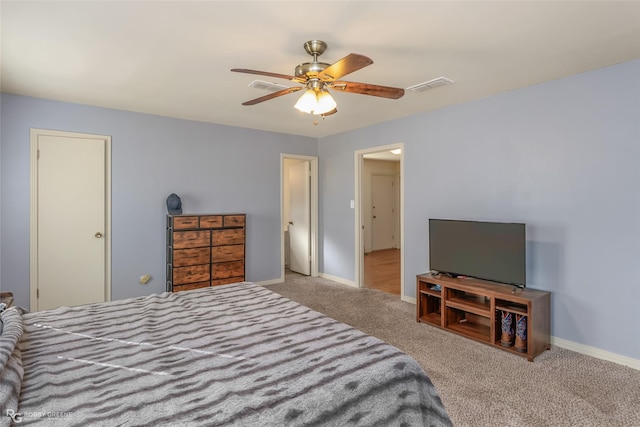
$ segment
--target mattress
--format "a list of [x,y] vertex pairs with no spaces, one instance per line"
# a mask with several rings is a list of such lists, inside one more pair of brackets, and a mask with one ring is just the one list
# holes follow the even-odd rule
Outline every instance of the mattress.
[[130,299],[29,313],[14,307],[2,312],[0,405],[2,410],[2,424],[85,426],[107,425],[264,426],[345,426],[450,426],[451,422],[433,385],[424,371],[412,358],[391,345],[252,283],[245,282],[178,293],[165,293]]

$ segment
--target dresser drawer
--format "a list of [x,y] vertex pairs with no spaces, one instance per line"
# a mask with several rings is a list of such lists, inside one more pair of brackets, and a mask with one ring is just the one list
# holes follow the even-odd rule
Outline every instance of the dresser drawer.
[[203,230],[201,231],[182,231],[173,233],[173,249],[179,249],[201,247],[206,247],[210,246],[211,242],[211,236],[209,230]]
[[225,246],[216,246],[212,247],[211,262],[216,262],[235,261],[244,259],[245,252],[244,245],[227,245]]
[[207,264],[211,262],[211,251],[209,247],[202,247],[204,248],[182,249],[177,249],[173,251],[173,267],[180,267],[201,264]]
[[197,228],[199,227],[198,220],[199,216],[186,216],[182,217],[173,217],[173,228],[177,230],[178,229],[184,229]]
[[221,228],[223,225],[223,219],[222,215],[208,215],[204,216],[200,216],[200,228]]
[[244,244],[244,228],[238,228],[234,229],[212,230],[212,246],[228,245],[239,244]]
[[224,227],[244,226],[245,224],[245,216],[243,215],[225,215],[224,218],[224,224],[223,222]]
[[233,283],[243,282],[244,281],[244,277],[230,277],[228,278],[212,280],[211,282],[211,286],[215,286]]
[[182,285],[177,285],[173,286],[173,292],[181,291],[185,291],[189,290],[198,289],[211,286],[210,285],[210,281],[193,283]]
[[173,267],[173,282],[174,286],[183,284],[201,282],[210,280],[210,264],[203,264],[205,265],[200,265],[181,267]]
[[244,276],[244,261],[233,261],[231,262],[216,263],[211,265],[211,280],[233,277],[240,277]]

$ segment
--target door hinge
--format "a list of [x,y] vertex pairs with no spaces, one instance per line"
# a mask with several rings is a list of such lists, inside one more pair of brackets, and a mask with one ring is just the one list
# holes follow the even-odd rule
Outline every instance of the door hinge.
[[39,298],[39,289],[36,289],[36,297]]
[[41,150],[37,149],[36,158],[39,159],[40,157],[40,151]]

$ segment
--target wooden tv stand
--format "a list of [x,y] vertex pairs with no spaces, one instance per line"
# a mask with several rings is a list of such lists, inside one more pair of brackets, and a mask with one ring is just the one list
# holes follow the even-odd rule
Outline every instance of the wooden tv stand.
[[[422,274],[417,276],[416,303],[416,321],[429,324],[524,357],[531,361],[544,351],[550,349],[550,292],[527,288],[523,289],[472,278],[452,278],[442,275]],[[527,330],[526,352],[518,351],[514,346],[504,347],[501,343],[502,325],[502,311],[521,316],[526,316]]]

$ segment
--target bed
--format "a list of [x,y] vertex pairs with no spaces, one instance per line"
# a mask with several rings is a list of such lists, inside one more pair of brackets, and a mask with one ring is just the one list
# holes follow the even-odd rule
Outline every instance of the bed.
[[138,425],[347,426],[450,426],[451,422],[433,385],[421,367],[410,357],[393,346],[252,283],[244,282],[178,293],[165,293],[105,303],[59,308],[31,314],[13,306],[2,313],[0,406],[3,426],[11,423],[73,426],[118,425]]

